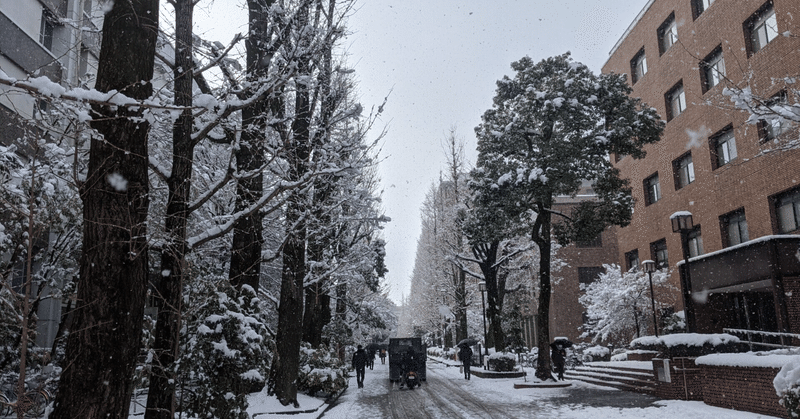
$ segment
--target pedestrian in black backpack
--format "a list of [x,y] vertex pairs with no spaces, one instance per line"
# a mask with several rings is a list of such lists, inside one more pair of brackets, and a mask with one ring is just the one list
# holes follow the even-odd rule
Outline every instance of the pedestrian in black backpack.
[[367,362],[367,355],[361,344],[357,346],[357,351],[353,355],[352,362],[352,366],[356,371],[358,388],[363,388],[365,373],[365,369]]

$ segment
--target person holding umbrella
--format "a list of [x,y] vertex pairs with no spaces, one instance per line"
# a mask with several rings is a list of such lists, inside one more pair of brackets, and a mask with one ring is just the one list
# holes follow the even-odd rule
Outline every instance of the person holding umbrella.
[[475,340],[469,339],[464,339],[457,344],[458,347],[460,347],[459,353],[459,357],[463,363],[463,367],[465,379],[470,380],[471,374],[470,368],[473,352],[470,346],[470,343]]
[[554,365],[555,369],[558,374],[558,380],[564,380],[564,371],[566,355],[566,348],[572,346],[572,342],[565,338],[561,337],[555,339],[553,343],[550,344],[551,348],[551,358]]

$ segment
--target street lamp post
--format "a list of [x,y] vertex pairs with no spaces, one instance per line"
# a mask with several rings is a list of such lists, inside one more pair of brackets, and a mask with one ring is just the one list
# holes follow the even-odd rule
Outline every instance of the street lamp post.
[[679,232],[681,236],[681,240],[684,263],[682,269],[683,275],[681,276],[683,292],[682,291],[686,319],[687,331],[691,333],[695,331],[695,318],[694,305],[691,298],[692,292],[689,264],[690,251],[689,246],[689,233],[694,229],[692,215],[689,211],[679,211],[672,214],[670,217],[673,232]]
[[653,316],[653,321],[655,336],[658,337],[658,329],[656,311],[654,296],[654,292],[652,280],[652,275],[656,270],[656,263],[651,260],[647,260],[642,263],[644,272],[648,273],[649,280],[651,299],[652,308]]
[[[484,339],[484,346],[485,350],[484,351],[486,356],[488,356],[488,349],[487,342],[488,344],[487,335],[486,317],[485,298],[484,293],[486,290],[486,283],[487,282],[483,281],[478,284],[481,293],[482,299],[482,304],[483,312],[482,310],[483,317]],[[482,358],[481,362],[484,366],[484,370],[486,367],[485,363]]]

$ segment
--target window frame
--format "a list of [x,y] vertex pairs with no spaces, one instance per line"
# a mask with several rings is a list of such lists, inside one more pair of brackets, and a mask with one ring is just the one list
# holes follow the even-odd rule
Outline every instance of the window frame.
[[[661,192],[659,175],[657,171],[655,173],[647,177],[643,180],[643,184],[645,197],[645,206],[651,205],[661,200],[662,196]],[[651,189],[654,192],[651,196]],[[652,182],[653,179],[656,182]]]
[[[787,190],[775,195],[771,199],[771,208],[774,212],[774,229],[777,234],[785,234],[794,232],[800,230],[800,187],[795,187],[795,188]],[[791,209],[794,226],[792,229],[783,229],[783,215]],[[788,204],[790,204],[790,208],[781,210]],[[785,199],[788,203],[782,203]]]
[[[747,50],[748,57],[752,56],[763,49],[781,35],[777,25],[777,16],[775,12],[773,1],[770,0],[765,3],[743,23],[743,28]],[[765,41],[762,45],[761,40],[758,35],[761,29],[764,29]]]
[[695,182],[695,175],[693,162],[691,152],[687,152],[676,159],[672,161],[674,182],[676,191],[681,189]]
[[[640,261],[638,251],[638,249],[634,249],[625,253],[625,260],[627,271],[629,271],[633,268],[640,268]],[[635,260],[635,265],[631,262]]]
[[716,86],[722,83],[726,75],[725,62],[722,48],[720,44],[710,52],[700,63],[700,70],[702,89],[704,94]]
[[[669,260],[667,244],[665,238],[661,239],[650,243],[651,259],[655,261],[658,269],[669,268]],[[659,257],[663,254],[663,258]]]
[[[682,80],[677,83],[665,93],[665,101],[667,117],[668,122],[685,112],[687,107],[685,91]],[[676,102],[678,110],[676,109]]]
[[702,255],[704,253],[703,246],[701,226],[696,224],[693,229],[687,233],[687,244],[689,248],[689,254],[690,258]]
[[[767,141],[776,140],[785,133],[791,130],[793,124],[781,118],[768,120],[760,118],[758,124],[759,136],[762,142]],[[786,90],[781,90],[770,97],[766,104],[768,108],[779,105],[788,105],[789,102]],[[776,125],[780,128],[776,131]]]
[[704,12],[714,4],[714,0],[692,0],[692,5],[693,19],[695,20]]
[[54,34],[57,22],[57,18],[53,14],[47,7],[42,7],[39,36],[38,42],[49,51],[52,51],[53,47]]
[[644,46],[634,55],[630,62],[631,72],[631,84],[633,85],[646,75],[648,70],[647,65],[646,56]]
[[601,266],[593,266],[589,267],[578,267],[578,280],[580,284],[584,284],[588,285],[594,282],[598,279],[601,274],[605,273],[605,269]]
[[[709,138],[709,145],[712,162],[712,171],[729,164],[738,158],[738,152],[736,144],[736,140],[733,126],[730,124],[716,133]],[[724,151],[720,151],[723,144],[727,146]]]
[[679,40],[674,10],[657,29],[657,35],[660,55],[662,55],[668,51]]
[[[737,245],[749,241],[749,233],[746,216],[744,208],[740,208],[738,209],[719,216],[722,241],[723,247],[725,248]],[[736,228],[736,236],[737,240],[732,240],[731,229],[734,225]]]

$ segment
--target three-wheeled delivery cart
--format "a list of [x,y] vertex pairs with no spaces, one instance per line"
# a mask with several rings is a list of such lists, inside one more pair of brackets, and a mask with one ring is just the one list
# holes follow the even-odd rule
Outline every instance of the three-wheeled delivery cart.
[[395,382],[401,381],[402,371],[404,363],[408,363],[407,369],[416,372],[421,381],[426,381],[426,376],[427,346],[422,343],[421,338],[390,338],[388,348],[390,381]]

